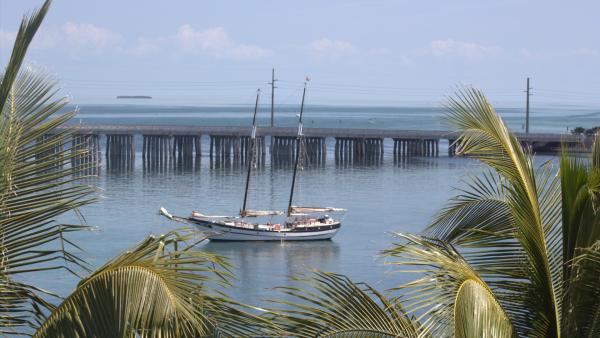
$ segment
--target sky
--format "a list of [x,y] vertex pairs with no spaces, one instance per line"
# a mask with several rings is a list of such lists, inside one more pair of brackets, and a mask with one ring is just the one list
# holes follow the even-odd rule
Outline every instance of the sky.
[[[462,84],[482,88],[495,104],[508,107],[525,106],[525,78],[531,77],[531,105],[600,107],[600,39],[598,17],[600,1],[510,0],[497,1],[475,0],[434,1],[374,0],[305,0],[301,1],[273,0],[168,1],[114,0],[93,1],[55,0],[28,54],[28,62],[57,76],[65,93],[79,103],[119,103],[116,95],[151,95],[153,103],[173,105],[215,105],[252,104],[257,87],[263,91],[263,103],[270,102],[271,69],[275,68],[278,88],[274,91],[276,104],[298,104],[304,80],[309,77],[308,102],[313,104],[398,106],[415,105],[435,106]],[[41,0],[0,0],[0,64],[6,64],[22,14],[42,4]]]

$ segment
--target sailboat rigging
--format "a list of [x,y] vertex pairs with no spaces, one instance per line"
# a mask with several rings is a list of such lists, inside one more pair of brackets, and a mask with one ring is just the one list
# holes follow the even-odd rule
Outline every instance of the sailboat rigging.
[[251,218],[279,216],[285,214],[281,211],[259,210],[248,210],[248,197],[252,168],[254,164],[257,129],[257,115],[260,90],[257,91],[249,143],[249,154],[243,203],[239,216],[211,216],[195,211],[188,217],[172,216],[166,209],[161,208],[160,213],[170,219],[175,221],[193,224],[203,231],[212,232],[210,240],[235,241],[262,241],[285,240],[325,240],[330,239],[341,229],[341,221],[334,219],[325,213],[342,212],[346,209],[326,207],[301,207],[293,206],[294,191],[300,159],[302,146],[304,139],[302,119],[306,94],[306,83],[305,83],[302,97],[302,101],[300,109],[294,167],[289,199],[285,220],[281,223],[274,223],[271,218],[267,221],[252,222],[247,219]]
[[301,106],[300,110],[299,119],[297,138],[296,147],[295,160],[293,172],[291,189],[287,211],[287,216],[289,217],[291,216],[292,208],[293,197],[296,179],[300,156],[300,152],[302,148],[302,142],[304,142],[303,133],[303,124],[302,119],[303,115],[306,92],[306,87],[307,85],[305,81],[303,92]]
[[260,89],[258,89],[257,92],[253,116],[252,129],[249,141],[250,148],[250,155],[248,161],[246,181],[244,197],[243,204],[242,208],[240,212],[240,216],[244,217],[247,211],[246,209],[250,178],[254,159],[254,153],[256,133],[256,121],[257,111],[260,94]]

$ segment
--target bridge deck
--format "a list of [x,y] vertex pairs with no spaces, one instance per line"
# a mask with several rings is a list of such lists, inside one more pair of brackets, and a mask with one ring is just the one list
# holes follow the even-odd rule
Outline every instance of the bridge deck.
[[[243,126],[198,126],[176,125],[71,125],[77,134],[97,134],[130,135],[134,134],[153,135],[201,135],[244,136],[250,135],[251,127]],[[322,137],[335,137],[364,138],[419,139],[425,140],[430,139],[455,139],[460,135],[456,132],[435,130],[409,130],[375,129],[324,128],[305,128],[303,133],[307,136]],[[520,140],[527,142],[556,142],[577,143],[585,140],[584,136],[565,134],[541,133],[515,133]],[[294,137],[297,133],[297,128],[285,127],[258,127],[257,136],[287,136]]]

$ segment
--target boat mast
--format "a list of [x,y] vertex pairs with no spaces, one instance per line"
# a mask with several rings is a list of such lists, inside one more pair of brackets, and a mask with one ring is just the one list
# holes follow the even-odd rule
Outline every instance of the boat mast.
[[302,100],[299,117],[298,133],[297,138],[295,160],[291,189],[288,207],[287,214],[288,218],[291,215],[292,207],[293,196],[297,171],[299,163],[300,153],[301,147],[301,143],[303,139],[303,133],[302,129],[303,127],[302,120],[305,98],[307,82],[305,82],[303,91]]
[[240,215],[244,216],[246,212],[247,199],[248,195],[249,184],[251,171],[254,159],[254,153],[256,133],[256,122],[257,110],[260,93],[260,89],[258,89],[256,99],[255,105],[252,125],[252,129],[249,141],[250,152],[248,161],[248,165],[246,181],[245,191],[242,210],[240,211]]

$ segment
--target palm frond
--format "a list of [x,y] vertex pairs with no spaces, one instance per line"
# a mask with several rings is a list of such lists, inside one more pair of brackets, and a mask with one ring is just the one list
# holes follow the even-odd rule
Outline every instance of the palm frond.
[[472,177],[467,183],[467,187],[460,190],[460,194],[452,199],[425,231],[426,236],[438,239],[460,249],[464,259],[469,265],[494,291],[495,295],[505,311],[512,317],[514,327],[521,332],[526,332],[530,329],[533,318],[528,304],[534,294],[530,281],[527,256],[516,237],[516,231],[507,195],[508,191],[505,180],[492,172],[485,171],[481,176]]
[[566,315],[564,320],[563,335],[570,337],[600,337],[600,240],[589,247],[577,249],[572,263],[572,275],[565,302],[565,311]]
[[[572,156],[564,148],[561,152],[560,167],[562,203],[563,254],[565,261],[569,262],[574,258],[576,247],[587,247],[595,242],[590,233],[594,231],[597,227],[588,226],[593,217],[587,186],[588,174],[588,169],[586,163],[580,159]],[[569,282],[570,270],[568,264],[565,264],[564,269],[565,280]],[[579,236],[581,231],[582,236]]]
[[261,327],[273,327],[267,320],[243,311],[238,304],[215,292],[220,285],[227,285],[230,277],[229,264],[224,258],[207,252],[192,250],[196,242],[179,250],[175,249],[194,237],[191,230],[180,230],[158,237],[151,237],[115,258],[81,281],[74,292],[60,305],[53,312],[38,330],[33,337],[132,337],[136,336],[169,337],[186,337],[215,335],[224,336],[248,336],[266,334]]
[[510,237],[510,230],[508,226],[505,231],[497,231],[492,228],[483,230],[481,228],[495,225],[491,222],[479,227],[464,227],[464,234],[451,244],[465,244],[459,247],[463,249],[462,257],[470,266],[494,291],[495,295],[507,313],[515,314],[513,324],[517,330],[526,331],[530,327],[532,318],[527,309],[532,291],[528,276],[529,271],[526,267],[527,257],[516,241]]
[[[75,210],[94,201],[96,192],[90,187],[76,184],[73,175],[86,168],[69,165],[73,156],[80,156],[81,152],[72,152],[69,147],[74,136],[68,131],[55,133],[55,127],[66,122],[74,113],[69,113],[54,117],[68,102],[62,98],[54,99],[56,82],[43,72],[28,66],[15,79],[0,118],[0,211],[3,216],[0,220],[0,248],[2,252],[1,271],[4,279],[14,279],[17,275],[54,269],[65,269],[72,272],[71,266],[86,268],[82,260],[71,252],[72,247],[65,236],[71,232],[86,229],[85,225],[59,224],[53,220],[62,214]],[[41,296],[39,288],[29,285],[29,292],[14,293],[25,296],[30,295],[30,306],[25,306],[27,299],[22,300],[22,309],[26,314],[45,304],[38,301]],[[46,135],[51,135],[41,143],[39,139]],[[35,312],[38,317],[43,316],[41,312]],[[21,283],[21,288],[27,287]]]
[[7,99],[13,85],[13,83],[18,74],[30,44],[41,24],[51,4],[52,0],[46,0],[42,6],[29,15],[24,16],[17,34],[9,62],[3,75],[0,84],[0,111],[3,111],[7,103]]
[[592,149],[592,167],[598,169],[600,169],[600,131],[598,131],[594,137],[594,141]]
[[456,334],[466,333],[480,329],[486,334],[501,333],[500,337],[504,336],[509,337],[515,333],[508,315],[498,301],[489,286],[454,248],[442,241],[412,235],[396,234],[404,242],[396,244],[393,248],[384,251],[383,255],[389,259],[388,264],[398,267],[399,271],[419,274],[418,278],[412,281],[394,288],[393,291],[402,291],[401,301],[409,314],[416,315],[418,320],[422,323],[424,331],[428,332],[435,337],[450,337]]
[[[472,88],[466,88],[448,100],[448,121],[462,133],[461,137],[457,140],[459,152],[479,160],[488,165],[502,178],[506,203],[510,209],[515,238],[524,253],[526,260],[522,262],[522,269],[527,270],[528,281],[531,285],[526,293],[520,292],[520,297],[530,297],[530,301],[523,303],[527,310],[507,309],[511,313],[520,332],[539,337],[556,336],[560,335],[560,329],[563,271],[562,245],[560,223],[560,198],[559,181],[550,166],[546,165],[535,171],[531,154],[523,148],[515,136],[509,130],[481,92]],[[518,289],[525,291],[521,282]],[[504,287],[509,290],[512,285],[508,284]]]
[[89,203],[93,200],[93,189],[73,183],[72,175],[83,168],[67,166],[71,158],[80,155],[67,149],[73,137],[68,131],[55,133],[55,127],[62,124],[72,117],[73,112],[54,117],[68,102],[63,98],[56,98],[56,81],[44,72],[31,67],[21,68],[28,47],[49,8],[51,1],[46,1],[40,9],[23,18],[8,65],[1,75],[0,91],[0,268],[1,292],[6,296],[0,309],[3,326],[16,335],[39,325],[48,311],[55,307],[44,298],[54,294],[33,285],[17,282],[18,275],[52,269],[66,269],[70,271],[73,264],[85,268],[81,259],[71,253],[71,246],[65,235],[70,232],[85,229],[82,225],[57,224],[55,217]]
[[513,328],[503,309],[486,287],[473,280],[467,280],[461,285],[457,294],[454,309],[455,337],[460,338],[466,338],[477,337],[486,338],[511,337],[515,335]]
[[599,212],[600,210],[600,131],[596,133],[592,149],[591,163],[590,172],[588,179],[588,189],[594,210],[594,211]]
[[284,327],[293,337],[405,337],[418,337],[421,331],[418,323],[406,315],[400,305],[390,300],[368,285],[361,283],[355,283],[345,276],[316,270],[308,277],[297,277],[293,279],[297,286],[279,287],[275,289],[292,298],[294,301],[272,300],[275,304],[280,305],[281,309],[272,309],[273,319]]
[[0,336],[20,335],[24,334],[24,328],[39,326],[40,322],[44,320],[44,309],[54,309],[53,305],[49,303],[44,299],[33,292],[31,286],[14,281],[3,275],[0,279],[0,309],[2,309],[2,316],[0,316]]
[[564,245],[563,250],[566,263],[564,267],[565,285],[565,299],[563,303],[563,335],[568,336],[592,337],[600,334],[600,292],[600,280],[598,276],[600,272],[600,211],[598,198],[600,191],[600,169],[596,164],[598,154],[600,150],[599,146],[597,136],[592,149],[592,155],[589,161],[582,160],[573,156],[567,151],[563,149],[561,157],[562,216]]
[[437,238],[455,245],[463,245],[467,247],[489,247],[501,239],[509,240],[514,238],[514,227],[510,207],[506,198],[502,179],[492,172],[485,172],[480,176],[476,176],[465,182],[467,187],[459,190],[459,194],[451,199],[449,204],[440,212],[432,223],[426,228],[425,232],[428,236]]

